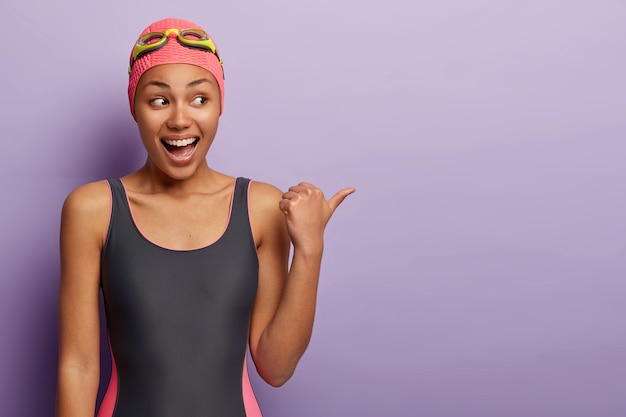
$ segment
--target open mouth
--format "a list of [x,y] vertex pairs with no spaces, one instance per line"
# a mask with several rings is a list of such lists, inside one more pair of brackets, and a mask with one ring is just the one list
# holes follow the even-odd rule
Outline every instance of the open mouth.
[[168,152],[177,159],[182,158],[186,158],[192,154],[199,140],[196,136],[191,138],[179,139],[161,139],[162,143]]

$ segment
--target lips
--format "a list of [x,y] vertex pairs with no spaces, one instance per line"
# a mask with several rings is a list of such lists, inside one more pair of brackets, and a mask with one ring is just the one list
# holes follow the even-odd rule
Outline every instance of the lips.
[[165,148],[171,159],[178,163],[185,162],[192,157],[199,139],[198,137],[186,137],[184,138],[165,138],[161,139],[161,142]]

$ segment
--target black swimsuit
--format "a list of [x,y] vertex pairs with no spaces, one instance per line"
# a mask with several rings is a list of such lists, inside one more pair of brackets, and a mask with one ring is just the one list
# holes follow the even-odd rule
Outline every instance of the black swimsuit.
[[258,260],[248,214],[248,179],[238,178],[235,184],[228,223],[223,235],[215,242],[203,248],[183,251],[166,249],[151,242],[142,235],[134,222],[124,187],[119,179],[108,179],[113,196],[109,230],[102,254],[102,283],[113,366],[111,382],[98,417],[255,417],[261,415],[248,383],[245,361],[251,310],[257,290]]

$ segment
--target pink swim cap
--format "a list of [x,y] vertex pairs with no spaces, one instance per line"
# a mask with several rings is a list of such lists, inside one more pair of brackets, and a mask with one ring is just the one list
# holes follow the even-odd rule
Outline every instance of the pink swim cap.
[[[192,48],[182,45],[173,38],[170,38],[164,46],[158,49],[139,57],[134,63],[130,71],[128,90],[128,94],[131,113],[134,118],[134,101],[135,91],[140,78],[147,70],[158,65],[167,64],[179,63],[196,65],[209,71],[215,78],[219,86],[221,98],[221,104],[220,115],[223,111],[224,103],[224,76],[223,69],[216,55],[207,51]],[[140,37],[148,33],[157,32],[164,32],[168,29],[199,29],[204,30],[199,26],[191,22],[180,19],[172,18],[167,18],[153,23],[143,30]],[[133,53],[131,49],[131,60]]]

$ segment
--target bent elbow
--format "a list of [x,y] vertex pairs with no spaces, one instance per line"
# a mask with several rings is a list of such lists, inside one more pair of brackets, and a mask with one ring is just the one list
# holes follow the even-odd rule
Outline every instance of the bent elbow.
[[284,385],[291,377],[291,375],[287,375],[289,376],[280,377],[276,377],[264,379],[268,384],[275,388],[278,388]]
[[295,369],[290,369],[282,371],[269,373],[259,373],[259,374],[263,380],[274,388],[278,388],[282,386],[293,376]]

